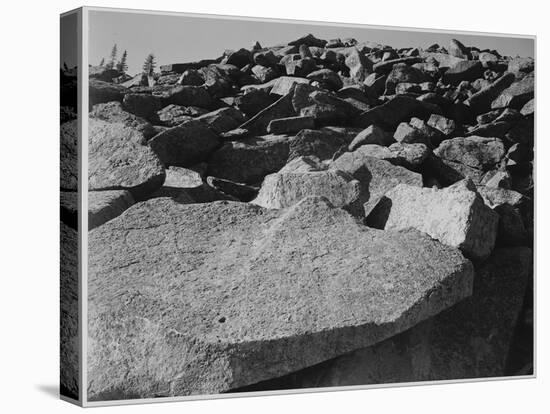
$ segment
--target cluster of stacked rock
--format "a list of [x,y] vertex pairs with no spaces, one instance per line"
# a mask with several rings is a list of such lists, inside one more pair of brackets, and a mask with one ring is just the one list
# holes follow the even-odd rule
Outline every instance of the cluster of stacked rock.
[[[285,45],[228,51],[219,59],[161,66],[161,74],[153,80],[140,75],[120,85],[99,79],[101,71],[95,70],[89,86],[89,205],[90,245],[90,398],[100,399],[225,392],[293,373],[284,380],[257,384],[255,389],[357,384],[504,375],[509,372],[514,331],[524,299],[530,276],[533,227],[534,64],[532,58],[511,58],[452,41],[447,49],[439,46],[400,49],[351,39],[325,41],[308,35]],[[64,217],[75,217],[70,196],[76,188],[76,173],[62,183]],[[76,120],[70,120],[61,126],[62,140],[69,148],[75,139]]]

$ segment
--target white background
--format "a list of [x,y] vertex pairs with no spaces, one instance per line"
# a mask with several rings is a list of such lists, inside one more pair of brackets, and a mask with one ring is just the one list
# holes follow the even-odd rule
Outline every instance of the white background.
[[[35,2],[12,0],[3,3],[1,22],[0,104],[2,108],[0,135],[0,295],[1,339],[0,392],[2,411],[7,413],[24,412],[57,413],[74,412],[79,409],[57,399],[58,367],[58,97],[58,13],[82,6],[79,1]],[[379,1],[307,1],[289,0],[264,1],[216,0],[187,2],[160,0],[98,1],[89,5],[339,22],[528,34],[537,34],[538,196],[538,379],[308,394],[304,395],[259,397],[107,408],[93,408],[94,412],[228,413],[335,412],[381,412],[466,413],[485,412],[511,413],[542,412],[543,402],[548,403],[549,384],[548,301],[548,267],[546,237],[549,223],[546,214],[549,146],[548,99],[549,56],[550,52],[548,12],[540,1],[441,0],[437,1],[405,0]]]

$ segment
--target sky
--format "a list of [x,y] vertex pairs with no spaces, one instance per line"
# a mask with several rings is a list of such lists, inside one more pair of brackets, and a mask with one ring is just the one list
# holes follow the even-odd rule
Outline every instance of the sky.
[[77,13],[72,13],[62,17],[60,23],[60,67],[63,67],[63,63],[65,62],[69,68],[76,66],[77,62],[77,47],[78,39],[77,35],[78,25]]
[[370,41],[398,48],[405,47],[427,47],[435,43],[447,47],[451,38],[456,38],[467,46],[475,46],[481,49],[496,49],[501,55],[518,56],[534,56],[534,40],[526,38],[505,37],[481,35],[472,35],[419,31],[311,24],[227,19],[112,11],[89,11],[89,63],[97,66],[103,57],[108,61],[112,46],[116,43],[119,51],[119,57],[124,49],[128,52],[128,74],[135,74],[140,72],[146,56],[150,53],[154,53],[158,65],[189,62],[204,59],[213,59],[221,56],[226,49],[235,50],[243,47],[249,49],[258,41],[263,47],[286,43],[309,33],[326,40],[337,38],[353,37],[359,41]]

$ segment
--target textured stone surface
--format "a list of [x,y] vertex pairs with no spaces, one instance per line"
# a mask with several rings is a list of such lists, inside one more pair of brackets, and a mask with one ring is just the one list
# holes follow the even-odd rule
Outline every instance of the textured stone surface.
[[421,188],[404,184],[399,185],[386,192],[367,219],[367,225],[388,230],[398,230],[412,227],[424,232],[445,244],[459,248],[469,257],[482,260],[488,257],[494,247],[497,231],[499,215],[487,207],[471,182],[461,181],[452,186],[441,190],[429,188]]
[[89,113],[89,117],[113,123],[122,123],[127,126],[136,129],[142,133],[147,140],[156,134],[155,128],[146,120],[125,110],[120,102],[109,102],[107,103],[94,105],[93,110]]
[[359,225],[348,213],[333,207],[323,198],[308,198],[287,211],[271,212],[248,204],[226,202],[184,205],[165,198],[136,204],[122,216],[90,232],[89,294],[88,391],[90,400],[217,393],[288,373],[380,341],[409,328],[471,294],[473,271],[471,264],[456,250],[442,245],[416,232],[382,232]]
[[487,170],[493,167],[502,159],[505,154],[504,146],[501,140],[496,138],[491,138],[471,136],[472,137],[459,137],[443,141],[439,147],[433,152],[438,156],[443,159],[460,163],[476,169]]
[[359,147],[366,144],[375,144],[379,145],[384,146],[390,145],[393,141],[388,133],[375,125],[371,125],[365,129],[360,132],[353,140],[348,147],[350,151],[353,151]]
[[257,197],[253,200],[254,204],[271,209],[279,209],[291,207],[307,197],[314,196],[323,196],[334,206],[343,208],[358,217],[364,216],[363,203],[367,201],[364,196],[360,183],[347,173],[336,170],[326,170],[324,171],[290,172],[284,171],[266,176],[263,182]]
[[295,117],[291,117],[275,119],[268,124],[267,131],[270,134],[288,134],[294,132],[298,132],[304,129],[313,129],[315,125],[314,118],[309,116],[299,116]]
[[506,89],[492,102],[491,107],[492,109],[498,108],[509,107],[519,109],[534,97],[534,75],[529,75],[512,84]]
[[67,122],[61,125],[60,130],[60,188],[62,189],[76,191],[78,188],[78,122],[75,118],[75,120]]
[[399,184],[407,184],[420,187],[422,186],[422,176],[403,167],[394,165],[387,161],[367,156],[362,149],[366,147],[361,147],[354,152],[344,154],[331,163],[330,168],[346,172],[350,174],[360,182],[366,199],[365,207],[365,215],[369,214],[371,210],[385,193]]
[[373,346],[359,350],[280,378],[252,385],[236,391],[257,391],[391,383],[495,377],[509,375],[507,367],[514,332],[523,301],[523,297],[532,265],[532,251],[527,248],[507,248],[495,250],[490,259],[476,271],[473,295],[452,307],[404,332]]
[[[129,191],[121,190],[113,190],[109,191],[88,191],[88,227],[90,230],[104,223],[121,214],[128,208],[135,203],[134,199]],[[60,195],[61,217],[63,222],[73,228],[77,228],[78,192],[66,192],[62,191]]]
[[63,395],[67,395],[74,399],[78,399],[79,395],[79,350],[80,346],[78,332],[79,321],[78,294],[78,232],[61,221],[60,226],[60,361],[60,387]]
[[127,126],[121,123],[112,123],[90,118],[89,123],[89,140],[88,185],[90,190],[128,189],[138,199],[152,192],[161,186],[165,177],[164,166],[155,153],[147,146],[142,144],[145,140],[143,133],[136,129]]
[[217,148],[220,143],[219,137],[201,121],[187,121],[175,127],[166,130],[160,133],[151,139],[149,143],[152,149],[159,157],[166,166],[179,166],[184,167],[191,166],[203,161]]
[[208,161],[208,175],[214,176],[227,179],[238,182],[249,183],[254,183],[262,180],[265,175],[275,172],[282,168],[286,164],[289,153],[289,145],[290,137],[283,135],[269,135],[239,140],[225,143],[221,148],[214,152]]

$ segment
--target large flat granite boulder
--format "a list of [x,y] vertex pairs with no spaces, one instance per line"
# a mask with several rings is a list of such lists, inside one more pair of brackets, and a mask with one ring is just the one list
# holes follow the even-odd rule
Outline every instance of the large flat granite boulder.
[[355,350],[375,344],[415,325],[472,294],[473,266],[457,249],[446,246],[414,230],[397,232],[369,229],[343,210],[334,207],[323,197],[309,197],[287,210],[268,210],[250,204],[224,201],[205,204],[181,204],[167,198],[158,198],[133,205],[122,215],[91,231],[89,237],[88,322],[88,395],[90,400],[99,400],[218,393],[287,374]]

